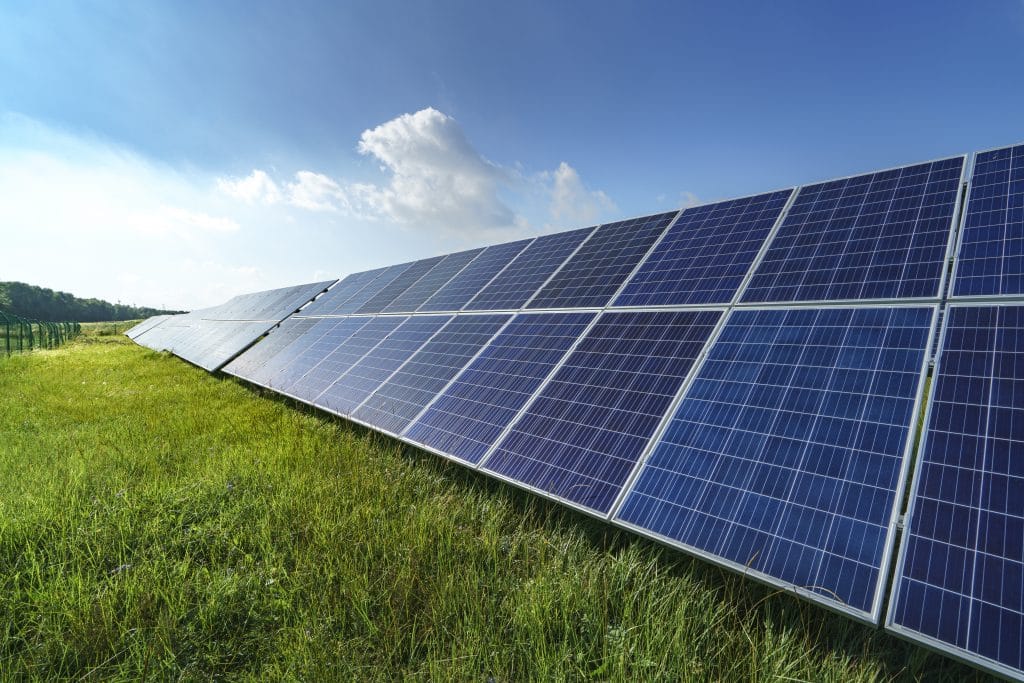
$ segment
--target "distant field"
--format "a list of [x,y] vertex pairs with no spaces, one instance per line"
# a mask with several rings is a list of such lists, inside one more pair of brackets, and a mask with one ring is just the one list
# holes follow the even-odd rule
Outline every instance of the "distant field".
[[965,680],[973,671],[810,605],[611,528],[401,444],[136,346],[98,323],[65,348],[0,358],[0,679],[139,680],[269,679],[274,680],[738,680]]

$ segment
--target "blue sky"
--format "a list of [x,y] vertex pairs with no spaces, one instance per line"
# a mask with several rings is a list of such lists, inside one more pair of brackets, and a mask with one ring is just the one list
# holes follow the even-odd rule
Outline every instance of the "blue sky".
[[0,276],[126,303],[189,308],[215,304],[237,293],[343,275],[352,271],[504,240],[1017,142],[1024,138],[1024,1],[957,2],[760,3],[404,2],[289,3],[219,2],[75,3],[6,1],[0,13]]

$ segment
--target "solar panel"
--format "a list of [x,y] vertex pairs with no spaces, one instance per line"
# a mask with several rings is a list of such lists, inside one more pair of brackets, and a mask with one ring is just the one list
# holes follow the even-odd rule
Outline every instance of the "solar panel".
[[1024,677],[1024,457],[1024,304],[948,306],[941,350],[935,366],[933,383],[887,624],[893,631],[1019,680]]
[[414,262],[396,278],[378,291],[375,295],[370,298],[356,312],[363,314],[375,314],[380,312],[442,260],[445,256],[439,256]]
[[347,301],[390,270],[386,267],[373,270],[350,274],[336,284],[323,295],[304,309],[301,315],[325,315],[340,314],[339,310]]
[[435,451],[471,464],[477,463],[495,442],[529,399],[595,317],[593,313],[566,312],[519,314],[484,349],[403,434],[405,438]]
[[597,229],[591,238],[564,265],[529,303],[527,308],[535,309],[604,307],[611,299],[679,212],[670,212],[603,225]]
[[594,231],[596,227],[581,229],[538,237],[466,305],[465,310],[513,310],[521,308]]
[[344,330],[343,339],[339,342],[329,342],[305,357],[310,366],[301,376],[296,377],[289,383],[282,382],[281,392],[309,403],[314,403],[321,393],[331,386],[366,354],[374,348],[408,318],[407,316],[383,316],[372,318],[353,331],[348,328]]
[[142,334],[158,326],[172,316],[166,315],[157,315],[146,319],[126,331],[125,335],[134,340]]
[[802,187],[742,295],[742,302],[777,302],[939,298],[952,226],[956,215],[965,158],[961,156]]
[[311,331],[319,326],[336,324],[338,319],[293,318],[286,319],[277,329],[272,330],[268,335],[225,367],[223,371],[268,388],[276,386],[273,382],[274,378],[307,347],[307,335],[319,336],[319,330],[311,335]]
[[299,313],[304,316],[346,315],[355,314],[364,304],[408,270],[412,263],[403,263],[367,272],[366,282],[353,292],[347,287],[334,287]]
[[904,483],[909,437],[926,368],[925,362],[935,307],[734,309],[615,516],[631,528],[763,580],[802,592],[815,600],[865,619],[877,620],[892,541],[892,529]]
[[957,297],[1024,294],[1024,144],[978,153],[975,158],[965,218],[957,258],[953,295]]
[[446,255],[431,269],[393,301],[384,308],[384,312],[405,313],[410,313],[415,311],[462,270],[484,250],[480,248]]
[[671,312],[607,312],[602,315],[483,464],[483,468],[506,479],[595,513],[607,514],[720,317],[720,310]]
[[435,334],[452,318],[448,315],[411,316],[400,325],[316,398],[315,404],[340,415],[349,415],[371,394],[408,360]]
[[532,239],[527,239],[488,247],[463,270],[416,310],[420,312],[459,311],[510,263],[521,252],[531,243]]
[[512,317],[507,314],[458,315],[424,345],[407,363],[383,384],[352,414],[354,418],[395,435],[400,434],[443,389],[449,382]]
[[315,319],[314,325],[276,359],[272,371],[267,378],[265,385],[270,388],[302,398],[309,398],[301,390],[293,391],[294,385],[305,378],[307,374],[327,358],[354,335],[372,322],[374,318],[367,316],[355,316],[351,317]]
[[651,306],[730,303],[794,190],[785,190],[686,209],[614,301],[615,306]]

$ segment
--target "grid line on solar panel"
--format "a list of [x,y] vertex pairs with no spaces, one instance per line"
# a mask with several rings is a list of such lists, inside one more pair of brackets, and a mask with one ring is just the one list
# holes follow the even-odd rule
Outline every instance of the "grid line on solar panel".
[[514,310],[522,308],[555,274],[564,263],[575,255],[598,228],[593,226],[585,228],[538,237],[465,306],[464,310],[470,311],[491,310]]
[[1024,394],[1024,305],[1006,303],[985,305],[950,304],[947,308],[940,355],[936,361],[933,383],[896,572],[886,627],[899,635],[933,647],[1006,676],[1024,680],[1024,460],[1018,457],[1024,445],[1024,409],[1019,398]]
[[432,268],[384,308],[382,312],[393,313],[412,313],[443,286],[462,271],[472,260],[482,252],[484,248],[479,248],[446,255]]
[[450,315],[409,316],[401,324],[379,341],[377,345],[356,362],[313,400],[315,404],[339,415],[348,416],[371,394],[405,363],[451,319]]
[[1024,144],[1012,146],[980,152],[975,155],[969,190],[969,194],[956,256],[953,297],[986,297],[1024,294]]
[[418,312],[460,311],[475,296],[504,271],[521,252],[529,246],[533,239],[526,239],[513,242],[490,246],[454,278],[417,309]]
[[678,210],[601,225],[593,234],[563,265],[525,306],[530,309],[537,309],[605,307],[619,291],[624,283],[632,274],[678,215]]
[[516,418],[530,398],[595,321],[597,316],[594,312],[519,313],[403,432],[403,438],[442,455],[476,465]]
[[329,291],[326,295],[318,299],[299,314],[303,316],[345,315],[356,314],[360,308],[403,274],[412,266],[414,262],[408,262],[385,267],[380,269],[380,274],[368,282],[361,288],[347,298],[343,298],[345,293],[340,290],[335,296]]
[[437,256],[416,261],[399,275],[366,301],[356,312],[360,314],[374,314],[379,313],[441,261],[445,256]]
[[922,387],[936,307],[884,307],[734,309],[615,515],[616,523],[778,586],[807,592],[805,596],[871,623],[879,610],[891,546],[892,526],[900,504],[912,428]]
[[741,302],[750,304],[767,303],[926,299],[940,297],[959,199],[965,158],[961,156],[800,187],[797,196],[742,293]]
[[283,381],[280,376],[303,354],[308,352],[308,347],[329,329],[341,323],[341,319],[299,318],[291,318],[283,322],[281,326],[229,365],[225,370],[251,382],[272,389],[281,388]]
[[733,300],[755,257],[761,249],[795,190],[786,190],[685,209],[615,299],[613,305],[617,307],[636,307],[699,304],[727,304]]
[[611,507],[722,316],[722,309],[681,311],[610,311],[603,313],[545,385],[540,388],[511,429],[485,459],[481,468],[517,485],[557,499],[591,514],[606,515]]
[[354,418],[394,435],[399,435],[450,382],[460,370],[474,360],[487,344],[511,319],[511,314],[480,314],[455,317],[366,399],[352,414]]

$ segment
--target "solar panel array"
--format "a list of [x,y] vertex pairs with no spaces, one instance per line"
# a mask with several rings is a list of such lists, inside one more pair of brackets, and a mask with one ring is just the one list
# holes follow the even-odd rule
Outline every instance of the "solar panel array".
[[[1024,464],[1024,344],[1024,145],[977,154],[968,184],[966,155],[455,253],[350,275],[277,326],[223,368],[228,373],[406,441],[599,518],[792,592],[871,624],[884,619],[889,630],[1002,674],[1024,680]],[[196,317],[213,329],[224,320],[193,314],[161,321],[147,334],[178,335],[187,354],[224,356],[213,333],[196,334]],[[922,409],[927,414],[914,470],[915,436]]]

